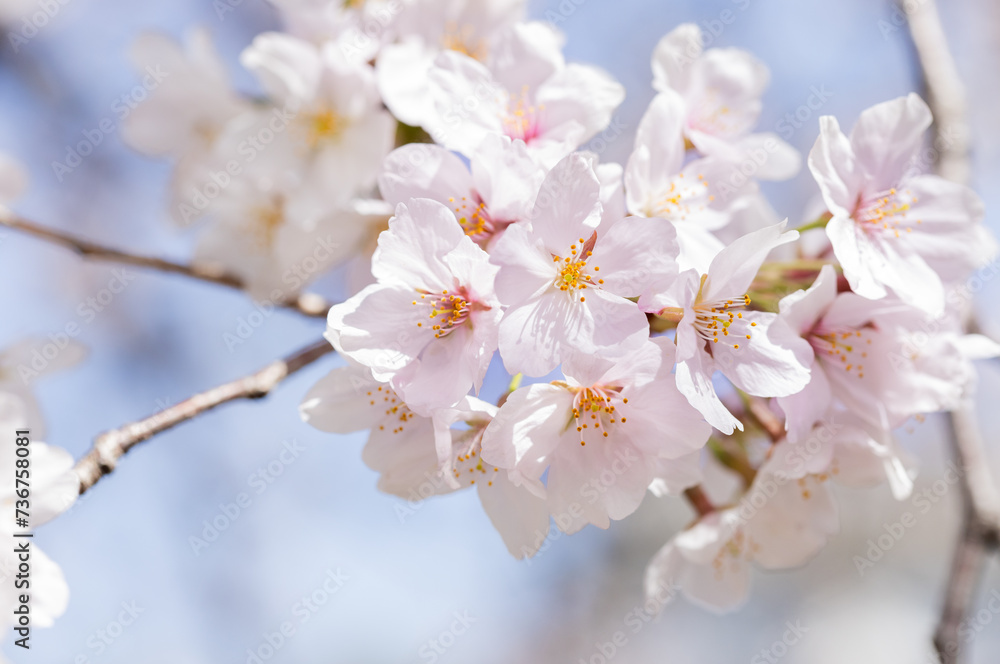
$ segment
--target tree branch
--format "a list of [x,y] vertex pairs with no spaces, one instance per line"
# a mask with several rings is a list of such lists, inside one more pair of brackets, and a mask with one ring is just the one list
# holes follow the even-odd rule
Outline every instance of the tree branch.
[[[211,267],[178,263],[154,257],[142,256],[94,243],[57,230],[43,226],[17,216],[7,208],[0,206],[0,224],[7,227],[68,249],[87,259],[116,263],[181,275],[195,279],[244,291],[246,285],[240,277]],[[319,295],[304,293],[274,304],[295,310],[309,317],[325,317],[332,305]]]
[[[1000,529],[1000,498],[989,470],[983,442],[977,426],[975,409],[970,397],[949,414],[952,454],[962,469],[960,480],[963,516],[961,533],[952,564],[941,613],[934,637],[934,645],[943,664],[957,664],[960,660],[959,629],[975,598],[978,584],[990,553],[996,551]],[[933,112],[937,154],[936,171],[944,178],[964,184],[970,181],[969,136],[970,132],[966,117],[966,97],[956,64],[951,54],[934,0],[923,0],[909,11],[909,28],[922,69],[928,102]]]
[[228,402],[241,399],[258,399],[266,396],[287,377],[335,350],[328,341],[322,339],[280,360],[276,360],[256,373],[221,385],[196,395],[146,418],[101,434],[96,438],[90,451],[77,462],[74,469],[80,480],[80,494],[85,493],[103,477],[114,470],[119,459],[135,445],[198,415]]

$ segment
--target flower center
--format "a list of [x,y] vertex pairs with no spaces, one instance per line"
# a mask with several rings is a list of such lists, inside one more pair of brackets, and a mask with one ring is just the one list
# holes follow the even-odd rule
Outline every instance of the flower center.
[[477,480],[484,481],[491,487],[496,475],[500,472],[498,468],[481,460],[482,438],[488,423],[479,423],[469,423],[472,428],[460,435],[453,446],[453,452],[456,456],[453,466],[453,476],[460,484],[475,485]]
[[467,197],[462,196],[459,200],[450,196],[449,201],[452,205],[458,221],[465,233],[477,244],[484,245],[501,229],[500,225],[492,220],[484,202],[469,201]]
[[[595,386],[585,388],[575,388],[576,392],[574,399],[572,413],[577,431],[580,435],[580,445],[585,447],[588,434],[595,435],[599,432],[603,438],[608,438],[611,430],[626,423],[627,418],[621,415],[615,401],[620,405],[628,403],[628,399],[620,396],[621,387],[613,386]],[[555,384],[566,385],[558,382]]]
[[379,385],[376,389],[367,391],[370,406],[376,408],[384,408],[384,416],[378,426],[379,430],[384,430],[389,425],[393,434],[398,434],[404,431],[406,424],[412,419],[417,417],[398,397],[392,389]]
[[868,347],[872,344],[873,328],[866,327],[861,329],[828,331],[815,331],[807,337],[818,358],[823,361],[825,366],[839,368],[860,378],[864,378],[864,363],[868,355]]
[[[588,273],[587,260],[592,256],[593,248],[596,243],[596,231],[589,240],[579,239],[579,244],[572,244],[568,256],[564,258],[552,253],[553,262],[559,264],[559,271],[554,281],[555,286],[565,292],[574,292],[585,289],[589,286],[596,287],[604,283],[603,279],[594,280],[594,276]],[[600,271],[600,266],[593,266],[591,270],[595,273]],[[584,301],[583,296],[580,301]]]
[[[646,206],[645,211],[646,216],[664,218],[674,221],[685,220],[688,214],[706,209],[703,204],[692,207],[692,203],[702,197],[709,184],[702,174],[697,175],[697,184],[690,184],[684,179],[685,175],[681,173],[671,181],[669,188],[661,192],[658,197],[649,201]],[[714,201],[714,196],[709,195],[707,200]]]
[[264,250],[273,247],[276,236],[284,221],[284,200],[282,196],[276,195],[271,198],[269,202],[254,209],[251,216],[252,235],[258,248]]
[[329,108],[324,108],[318,111],[308,114],[304,118],[307,143],[311,149],[315,149],[325,142],[332,142],[338,140],[346,127],[346,123],[342,117]]
[[[434,331],[435,338],[441,338],[446,336],[469,319],[471,312],[478,310],[484,310],[490,308],[471,300],[464,286],[456,291],[450,293],[446,290],[439,293],[434,293],[418,289],[421,298],[413,301],[411,305],[429,307],[430,328]],[[424,322],[417,322],[418,327],[424,327]]]
[[484,61],[487,55],[487,45],[485,40],[476,38],[474,26],[468,25],[459,26],[455,21],[449,21],[445,27],[445,31],[441,39],[441,46],[446,50],[456,51],[479,61]]
[[[887,191],[875,195],[867,201],[859,201],[853,216],[856,222],[865,230],[879,232],[891,232],[896,238],[900,237],[900,229],[907,233],[912,231],[911,221],[907,216],[912,206],[918,199],[908,190],[900,192],[893,187]],[[922,220],[916,219],[914,223],[921,224]]]
[[518,96],[510,95],[507,106],[507,114],[501,118],[505,134],[512,139],[520,139],[527,143],[538,136],[541,132],[540,127],[540,114],[545,109],[544,105],[535,106],[531,100],[528,86],[524,86]]
[[747,321],[743,315],[743,310],[750,305],[751,300],[745,293],[743,296],[731,299],[712,301],[696,302],[693,308],[696,316],[694,327],[702,338],[715,344],[721,343],[738,350],[740,345],[737,339],[751,340],[752,336],[750,328],[757,326],[756,322]]

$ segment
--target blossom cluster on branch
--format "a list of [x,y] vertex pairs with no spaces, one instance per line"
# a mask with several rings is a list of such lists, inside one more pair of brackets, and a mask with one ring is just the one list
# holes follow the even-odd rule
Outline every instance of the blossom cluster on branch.
[[[316,383],[300,406],[304,420],[332,434],[371,430],[362,460],[380,474],[379,489],[412,501],[473,487],[511,555],[535,556],[554,524],[566,534],[626,518],[649,496],[687,496],[698,516],[655,555],[646,572],[646,591],[653,600],[675,586],[698,605],[725,611],[745,600],[751,563],[766,569],[794,568],[815,555],[839,527],[830,482],[860,487],[885,482],[898,500],[910,495],[915,469],[891,432],[923,414],[953,408],[974,390],[973,359],[1000,355],[998,345],[961,327],[971,297],[962,283],[997,253],[978,197],[968,188],[928,174],[922,148],[932,113],[916,93],[877,104],[862,112],[848,135],[831,115],[822,117],[806,164],[819,189],[810,219],[789,226],[762,195],[759,180],[789,180],[803,168],[800,154],[776,135],[755,130],[769,76],[765,65],[744,50],[705,47],[698,26],[682,24],[659,40],[651,59],[652,98],[625,165],[602,160],[598,148],[626,91],[604,70],[564,60],[562,34],[551,25],[526,20],[522,0],[396,0],[347,3],[318,0],[275,0],[288,29],[259,35],[239,58],[260,84],[260,97],[238,93],[204,30],[192,32],[184,46],[153,34],[137,40],[132,56],[138,69],[160,64],[170,74],[128,118],[125,137],[144,154],[173,159],[169,216],[200,234],[194,261],[238,275],[253,298],[284,302],[330,270],[342,270],[352,296],[329,310],[326,337],[347,363]],[[511,376],[511,389],[494,405],[477,396],[489,369]],[[0,160],[0,198],[23,187],[19,169]]]

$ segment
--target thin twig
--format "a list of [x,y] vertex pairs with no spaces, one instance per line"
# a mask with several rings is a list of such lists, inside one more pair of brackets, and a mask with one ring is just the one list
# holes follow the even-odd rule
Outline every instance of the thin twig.
[[[983,441],[978,429],[972,398],[968,398],[957,408],[948,414],[951,433],[950,440],[953,456],[961,467],[960,481],[963,516],[961,533],[954,556],[940,616],[934,637],[934,645],[943,664],[956,664],[960,661],[959,630],[975,598],[978,584],[990,553],[996,551],[1000,529],[1000,497],[988,467]],[[929,104],[933,112],[937,154],[936,170],[942,177],[964,184],[970,181],[971,168],[965,91],[949,48],[934,0],[923,0],[909,11],[910,31],[922,70]]]
[[703,490],[699,485],[684,490],[683,494],[689,503],[696,512],[700,518],[712,513],[717,510]]
[[74,469],[80,480],[80,495],[95,485],[100,479],[114,470],[119,459],[133,447],[144,440],[228,402],[241,399],[258,399],[266,396],[287,377],[333,351],[331,344],[322,339],[282,359],[275,361],[256,373],[218,386],[196,395],[146,418],[101,434],[95,439],[92,449],[77,462]]
[[[133,266],[169,273],[183,275],[187,277],[240,290],[245,290],[245,283],[239,276],[209,266],[179,263],[155,257],[143,256],[101,245],[52,228],[46,227],[17,216],[7,208],[0,206],[0,225],[19,231],[50,243],[64,247],[87,259]],[[311,317],[325,317],[332,305],[317,294],[305,293],[274,304],[294,310]]]

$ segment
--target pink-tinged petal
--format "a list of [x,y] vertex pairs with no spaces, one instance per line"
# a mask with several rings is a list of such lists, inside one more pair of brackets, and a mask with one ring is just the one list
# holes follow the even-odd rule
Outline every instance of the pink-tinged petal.
[[430,341],[417,358],[393,376],[391,382],[393,388],[415,413],[427,417],[437,409],[455,405],[469,392],[484,373],[492,351],[484,356],[479,349],[471,348],[472,329],[464,325],[441,338]]
[[[73,470],[74,459],[71,454],[64,449],[33,440],[31,444],[31,523],[33,528],[48,522],[68,509],[75,502],[80,490],[79,478]],[[15,487],[20,488],[14,481],[14,454],[12,453],[9,461],[2,464],[9,478],[10,495],[13,499]],[[12,503],[4,506],[14,507]]]
[[[472,58],[454,51],[444,51],[437,56],[428,76],[433,100],[434,111],[423,125],[434,140],[449,149],[471,156],[486,135],[490,133],[504,133],[503,119],[507,113],[506,93],[503,87],[493,79],[488,69]],[[469,103],[470,98],[477,103]]]
[[[65,612],[69,601],[69,589],[59,566],[54,562],[39,548],[32,546],[31,561],[31,625],[39,627],[51,627],[57,618]],[[15,543],[10,538],[5,543],[9,552],[0,559],[0,564],[4,569],[15,570],[19,563],[14,554]],[[13,606],[9,610],[13,612]]]
[[784,231],[787,221],[763,228],[740,237],[720,252],[711,263],[708,272],[708,277],[702,297],[704,301],[727,299],[746,293],[760,268],[770,252],[776,247],[796,240],[799,235],[797,231]]
[[702,55],[702,41],[701,30],[695,23],[686,23],[680,25],[660,39],[652,54],[653,88],[660,92],[670,89],[683,93],[689,88],[692,74],[693,64]]
[[454,288],[453,278],[444,260],[445,255],[454,250],[466,237],[460,226],[456,224],[453,212],[441,203],[428,199],[410,199],[409,203],[397,205],[395,215],[389,222],[389,229],[380,234],[377,249],[372,258],[372,273],[380,282],[399,284],[434,292]]
[[515,558],[520,559],[533,556],[545,540],[549,531],[550,520],[546,501],[536,496],[525,487],[517,485],[508,479],[505,472],[501,472],[490,482],[479,482],[478,493],[484,509],[494,526],[500,534],[508,550]]
[[491,219],[497,222],[519,222],[529,215],[537,193],[546,173],[530,156],[523,141],[496,134],[489,134],[479,146],[471,158],[471,171],[477,192],[486,203]]
[[394,150],[384,159],[382,172],[378,179],[379,188],[383,198],[394,207],[401,203],[406,203],[412,198],[430,198],[448,206],[453,210],[474,198],[474,186],[468,169],[460,158],[440,146],[429,144],[408,144]]
[[678,253],[678,243],[674,226],[665,220],[634,217],[627,217],[608,228],[599,230],[597,243],[587,264],[589,269],[601,268],[593,273],[594,279],[601,278],[604,282],[601,287],[609,292],[625,297],[636,297],[646,291],[650,286],[667,282],[677,274],[676,257]]
[[580,236],[587,240],[601,220],[602,207],[600,200],[601,186],[594,169],[594,157],[579,153],[573,153],[561,160],[544,179],[531,214],[532,229],[535,236],[541,238],[546,249],[561,256],[568,255],[571,245],[578,244]]
[[434,337],[425,307],[412,305],[413,300],[419,301],[419,295],[411,288],[373,284],[346,301],[331,308],[328,317],[327,337],[341,353],[370,368],[376,380],[389,380],[393,374],[417,358],[422,350]]
[[242,64],[257,75],[268,94],[284,104],[294,107],[312,98],[316,92],[319,84],[322,66],[318,50],[310,43],[284,33],[271,32],[258,35],[250,47],[243,52],[240,59]]
[[867,298],[875,300],[885,297],[887,292],[877,273],[888,270],[884,256],[872,246],[871,241],[857,227],[852,218],[836,213],[826,226],[826,233],[831,243],[835,255],[842,267],[844,275],[854,292]]
[[601,184],[601,191],[600,198],[602,206],[602,218],[600,223],[607,227],[625,217],[626,211],[623,173],[623,169],[620,164],[611,162],[596,165],[595,172]]
[[482,459],[501,468],[518,471],[528,479],[536,480],[541,477],[548,465],[548,457],[558,445],[560,437],[570,421],[574,395],[565,388],[550,384],[534,384],[514,391],[510,395],[484,433],[482,441]]
[[978,334],[969,334],[967,335],[961,335],[956,341],[957,347],[965,358],[973,360],[989,359],[1000,356],[1000,344],[986,336]]
[[741,162],[748,159],[753,161],[757,166],[753,176],[762,180],[784,181],[791,178],[798,174],[802,165],[802,156],[797,150],[773,133],[768,132],[751,134],[740,141],[737,146],[742,155]]
[[549,467],[547,487],[549,510],[559,528],[568,534],[575,533],[589,523],[601,528],[607,528],[612,520],[620,520],[630,515],[640,505],[653,478],[651,469],[639,451],[626,440],[618,439],[601,440],[580,446],[577,432],[572,429],[563,435]]
[[891,240],[883,242],[881,248],[887,260],[888,266],[880,276],[883,283],[892,289],[901,300],[933,316],[943,315],[945,304],[945,296],[944,287],[938,274],[927,264],[925,260],[910,248],[898,244],[894,246]]
[[701,413],[709,424],[726,434],[730,434],[736,429],[743,430],[743,424],[729,412],[716,393],[712,380],[714,369],[714,363],[701,348],[704,342],[686,318],[677,326],[678,361],[675,372],[677,387],[693,407]]
[[400,417],[387,417],[382,424],[373,428],[368,441],[362,452],[362,459],[367,466],[380,474],[377,487],[381,491],[411,500],[420,500],[430,493],[436,494],[447,493],[453,489],[445,480],[439,469],[434,437],[434,428],[431,419],[409,415],[405,421]]
[[387,384],[376,382],[367,368],[354,366],[336,368],[317,382],[306,395],[298,409],[303,421],[320,430],[333,433],[349,433],[370,428],[385,416],[385,397],[394,397]]
[[722,344],[712,344],[716,366],[736,387],[752,395],[764,397],[778,397],[791,395],[801,390],[809,382],[813,351],[809,343],[788,326],[786,322],[775,314],[762,312],[748,311],[743,314],[743,319],[756,326],[746,326],[751,339],[740,339],[739,349]]
[[843,133],[835,117],[823,115],[820,119],[820,133],[808,157],[808,166],[819,187],[828,208],[833,215],[847,217],[853,212],[864,185],[864,176],[855,156],[849,140]]
[[689,102],[688,133],[690,139],[703,154],[715,154],[714,143],[707,143],[700,139],[715,137],[732,140],[745,135],[756,124],[762,105],[760,99],[769,80],[769,72],[766,66],[750,53],[737,49],[726,48],[707,50],[698,64],[698,88],[685,95]]
[[792,443],[797,443],[809,437],[814,425],[826,415],[833,401],[832,390],[822,365],[814,362],[811,367],[810,381],[801,391],[778,399],[778,403],[785,415],[785,426],[788,440]]
[[551,288],[558,275],[558,270],[541,239],[533,236],[525,225],[514,225],[509,228],[491,249],[490,260],[495,264],[501,266],[495,281],[496,293],[501,302],[507,305],[516,305],[537,297],[547,290]]
[[837,274],[832,265],[824,265],[813,284],[808,289],[796,291],[779,300],[779,311],[780,315],[792,329],[801,335],[808,333],[815,325],[835,299],[837,295]]
[[911,161],[921,147],[924,134],[931,124],[932,116],[927,104],[914,92],[909,95],[875,105],[862,112],[851,133],[850,142],[859,167],[866,175],[868,192],[873,194],[889,189],[901,183]]
[[551,129],[572,124],[582,127],[582,133],[577,139],[577,145],[567,145],[567,152],[577,147],[608,126],[614,111],[624,100],[625,92],[624,87],[605,72],[595,67],[577,64],[570,64],[547,80],[537,91],[536,104],[543,109],[543,130],[546,134]]

